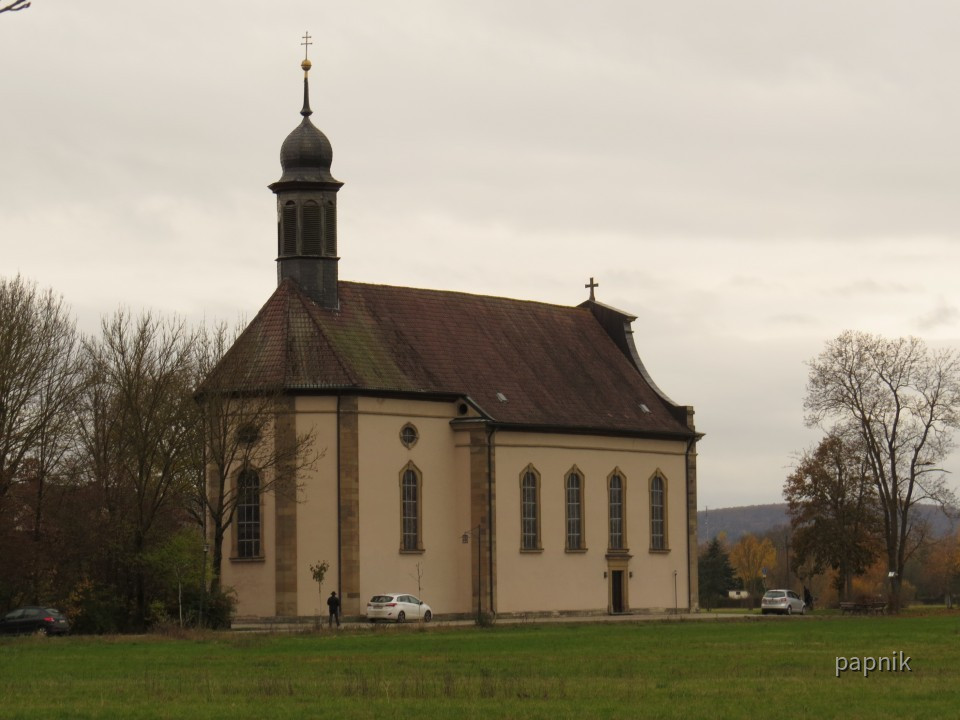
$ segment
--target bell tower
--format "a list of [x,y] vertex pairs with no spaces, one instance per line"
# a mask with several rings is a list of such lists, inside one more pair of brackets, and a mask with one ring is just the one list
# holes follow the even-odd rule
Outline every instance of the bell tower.
[[[310,120],[308,73],[312,65],[305,53],[301,67],[304,71],[304,93],[301,123],[287,136],[281,147],[280,157],[282,177],[268,187],[277,195],[278,251],[277,255],[278,283],[288,277],[294,279],[321,307],[338,310],[337,192],[343,184],[331,175],[332,149],[329,140]],[[308,51],[310,43],[310,34],[305,34],[303,44]]]

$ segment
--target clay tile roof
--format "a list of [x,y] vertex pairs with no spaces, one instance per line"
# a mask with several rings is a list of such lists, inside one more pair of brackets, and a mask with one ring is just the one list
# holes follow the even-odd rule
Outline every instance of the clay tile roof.
[[604,330],[589,309],[454,292],[343,282],[339,284],[340,309],[332,312],[317,305],[292,280],[284,280],[214,371],[237,379],[235,389],[406,394],[470,398],[488,418],[500,424],[549,429],[690,436],[681,411],[658,392]]

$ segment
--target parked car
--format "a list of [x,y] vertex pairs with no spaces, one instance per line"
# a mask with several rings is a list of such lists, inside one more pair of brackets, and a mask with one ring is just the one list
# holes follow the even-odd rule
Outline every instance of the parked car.
[[369,622],[380,620],[394,621],[400,623],[410,620],[422,620],[428,623],[432,618],[432,611],[429,605],[416,597],[408,594],[392,593],[388,593],[373,596],[367,605],[366,615]]
[[761,601],[761,614],[774,613],[778,613],[790,615],[794,613],[805,614],[806,610],[806,606],[804,602],[796,592],[786,589],[775,589],[766,591]]
[[0,634],[29,634],[42,632],[48,635],[60,635],[69,633],[70,626],[65,616],[58,610],[53,608],[34,606],[27,606],[12,611],[6,614],[0,622]]

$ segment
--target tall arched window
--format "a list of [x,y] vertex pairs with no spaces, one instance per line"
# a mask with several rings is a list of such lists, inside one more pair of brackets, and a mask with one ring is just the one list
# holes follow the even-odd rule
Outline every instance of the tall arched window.
[[320,207],[316,202],[311,200],[304,203],[303,208],[302,226],[303,246],[303,254],[320,256],[322,251],[321,244],[321,238],[322,232]]
[[401,474],[401,551],[414,552],[423,550],[421,533],[422,523],[421,500],[421,475],[419,470],[410,462]]
[[297,253],[297,214],[296,204],[292,201],[287,201],[283,206],[282,211],[281,254],[285,256],[294,255]]
[[608,485],[608,500],[609,534],[608,546],[611,551],[624,550],[626,546],[625,539],[624,506],[624,485],[623,476],[616,470],[609,476]]
[[540,482],[539,473],[530,465],[521,474],[520,482],[521,518],[521,550],[533,551],[541,549],[540,542]]
[[260,487],[259,476],[256,471],[248,468],[237,473],[237,488],[236,528],[237,540],[237,558],[253,558],[261,556],[261,528]]
[[666,550],[668,546],[666,540],[666,484],[664,479],[661,475],[657,474],[650,479],[650,529],[651,535],[650,546],[651,550]]
[[566,532],[566,550],[575,551],[584,549],[583,528],[584,521],[583,494],[583,476],[575,466],[565,477]]

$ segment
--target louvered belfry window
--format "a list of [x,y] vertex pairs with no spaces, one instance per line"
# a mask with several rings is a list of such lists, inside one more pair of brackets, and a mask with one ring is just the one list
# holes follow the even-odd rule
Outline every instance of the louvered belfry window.
[[321,243],[322,232],[320,206],[314,201],[307,201],[303,206],[302,229],[303,227],[303,254],[308,255],[321,255],[322,250]]
[[337,232],[336,205],[331,201],[324,206],[323,221],[323,255],[327,257],[336,257],[337,253]]
[[283,205],[282,212],[281,243],[281,255],[287,256],[297,254],[297,211],[296,204],[292,201],[288,201]]

